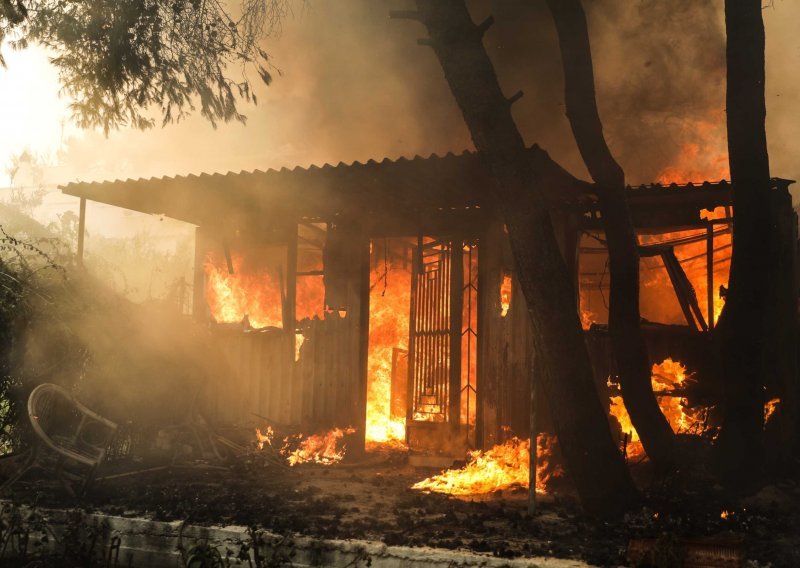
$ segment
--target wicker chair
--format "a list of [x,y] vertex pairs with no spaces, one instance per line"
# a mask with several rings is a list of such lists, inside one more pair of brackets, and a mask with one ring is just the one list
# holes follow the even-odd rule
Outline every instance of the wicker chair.
[[[53,470],[69,492],[76,496],[82,494],[94,478],[98,466],[104,461],[107,449],[117,429],[117,425],[87,408],[75,399],[68,391],[57,385],[46,383],[36,387],[29,396],[27,408],[34,436],[24,461],[14,474],[0,486],[0,493],[12,485],[34,466]],[[80,482],[79,491],[75,491],[71,483]]]

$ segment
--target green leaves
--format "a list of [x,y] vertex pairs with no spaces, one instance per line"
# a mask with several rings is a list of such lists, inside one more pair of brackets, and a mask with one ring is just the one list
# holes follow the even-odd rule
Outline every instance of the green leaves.
[[[271,65],[259,42],[276,30],[289,10],[289,0],[241,0],[241,17],[234,19],[217,0],[31,0],[23,7],[21,0],[0,0],[0,36],[13,30],[20,42],[37,41],[56,52],[52,62],[58,70],[65,92],[73,98],[72,110],[79,127],[101,127],[107,133],[112,129],[128,126],[144,129],[152,127],[160,113],[162,125],[179,120],[199,107],[200,113],[214,125],[232,120],[245,121],[238,109],[239,100],[255,101],[247,74],[252,67],[266,86],[272,82]],[[237,82],[231,79],[231,72],[237,72]]]

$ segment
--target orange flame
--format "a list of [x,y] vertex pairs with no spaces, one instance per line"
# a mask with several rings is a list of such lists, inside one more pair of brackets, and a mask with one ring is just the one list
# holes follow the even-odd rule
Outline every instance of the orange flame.
[[[708,294],[707,231],[705,227],[691,230],[654,234],[643,234],[638,237],[641,245],[670,244],[674,247],[674,252],[695,292],[699,308],[704,320],[708,320]],[[640,268],[640,300],[641,314],[644,319],[655,322],[679,325],[688,324],[678,301],[667,271],[660,257],[642,257]],[[610,278],[607,265],[603,266],[604,255],[581,255],[581,270],[589,279],[581,282],[580,299],[580,315],[583,328],[588,329],[593,322],[607,321],[608,297]],[[714,251],[712,269],[713,281],[712,298],[713,320],[717,322],[724,306],[724,300],[720,294],[720,286],[726,286],[729,278],[730,256],[732,241],[728,224],[715,224],[712,238]],[[725,208],[720,207],[711,212],[702,211],[699,216],[704,219],[724,219],[727,215]]]
[[268,426],[265,434],[258,428],[256,428],[257,448],[258,450],[262,450],[265,444],[267,445],[271,445],[274,437],[274,432],[271,426]]
[[[366,439],[372,448],[377,444],[403,445],[405,438],[405,415],[391,415],[392,395],[393,353],[395,348],[404,350],[408,348],[411,283],[410,271],[401,267],[387,266],[376,268],[371,275],[371,283],[369,325],[368,380],[366,432]],[[401,401],[401,406],[405,407],[405,401]]]
[[[653,235],[641,235],[640,240],[641,244],[667,243],[682,239],[690,239],[694,241],[684,244],[676,244],[673,249],[695,292],[700,310],[706,320],[708,319],[708,277],[706,228]],[[686,321],[680,308],[667,273],[660,258],[642,258],[641,285],[641,295],[642,315],[647,319],[664,323],[685,325]],[[724,301],[719,292],[720,286],[727,286],[730,266],[731,233],[724,224],[715,226],[713,237],[713,261],[712,269],[714,289],[712,293],[714,323],[718,320],[724,306]],[[711,212],[702,211],[700,216],[704,219],[725,219],[727,212],[722,206]]]
[[[287,437],[284,441],[284,445],[279,452],[286,457],[290,466],[306,463],[313,463],[325,465],[331,465],[339,462],[344,458],[346,451],[346,446],[338,447],[338,443],[344,436],[355,432],[355,428],[349,427],[344,429],[335,428],[323,434],[310,436],[304,439],[302,434]],[[294,450],[290,449],[290,445],[299,439],[299,447]]]
[[206,277],[206,297],[211,315],[217,323],[240,323],[247,317],[252,328],[282,327],[282,317],[280,285],[267,270],[243,270],[244,262],[242,254],[234,254],[230,257],[234,273],[230,274],[225,263],[213,253],[209,253],[204,266]]
[[[662,184],[716,181],[730,178],[727,148],[727,134],[724,110],[710,111],[701,119],[686,118],[680,121],[677,136],[683,142],[677,155],[669,166],[659,171],[655,181]],[[685,320],[661,260],[654,258],[642,258],[640,300],[643,318],[661,323],[685,325]],[[697,295],[698,303],[704,318],[708,319],[708,288],[705,239],[694,242],[676,245],[674,250]],[[716,323],[725,303],[718,293],[719,285],[727,285],[730,263],[731,236],[723,224],[716,224],[713,245],[715,252],[713,266],[712,312]],[[584,329],[588,329],[592,322],[604,320],[606,314],[608,278],[595,288],[586,291],[583,283],[580,296],[581,318]],[[706,229],[640,236],[640,244],[669,241],[694,235],[703,236]],[[701,211],[701,219],[717,219],[725,217],[725,210],[721,207],[710,215]],[[592,313],[591,307],[596,307],[598,313]],[[595,265],[594,272],[602,269]]]
[[584,330],[590,329],[592,325],[598,319],[595,313],[587,308],[583,307],[586,302],[585,295],[583,291],[581,291],[581,300],[580,298],[581,306],[580,315],[581,325]]
[[663,169],[659,174],[656,181],[663,184],[677,183],[682,184],[694,181],[716,181],[730,178],[727,144],[727,132],[724,111],[716,111],[711,113],[705,118],[697,120],[686,119],[681,126],[682,137],[685,141],[681,147],[680,152],[671,165]]
[[512,285],[512,278],[510,274],[504,273],[500,289],[501,317],[506,317],[511,305]]
[[777,408],[781,401],[780,398],[775,397],[768,401],[764,406],[764,427],[766,425],[777,409]]
[[[515,486],[529,488],[530,439],[522,440],[514,437],[501,444],[497,445],[485,452],[478,450],[470,452],[468,462],[463,468],[448,470],[414,484],[412,489],[462,496],[485,494]],[[546,493],[548,483],[552,478],[563,475],[563,470],[552,463],[552,453],[557,438],[542,433],[537,439],[537,472],[536,489],[537,493]]]
[[[688,408],[686,398],[671,396],[657,396],[660,408],[675,433],[691,433],[703,428],[708,408],[703,407]],[[680,362],[667,358],[661,364],[653,364],[651,382],[654,392],[668,392],[679,388],[692,378],[686,376],[686,369]],[[642,457],[646,455],[638,434],[633,426],[621,396],[611,396],[610,414],[616,418],[623,432],[630,437],[625,451],[630,458]],[[609,381],[609,385],[618,386],[613,383]]]
[[[673,164],[660,172],[656,181],[663,184],[714,181],[730,179],[725,116],[724,111],[716,111],[699,120],[686,120],[682,126],[682,138],[686,140]],[[706,247],[705,240],[675,247],[675,251],[698,297],[698,302],[706,320],[708,312],[707,268],[705,255]],[[714,236],[713,245],[717,252],[714,259],[713,274],[715,289],[727,284],[730,265],[731,236],[729,232]],[[651,270],[643,276],[642,289],[663,288],[667,280],[665,270]],[[665,323],[684,323],[678,315],[678,321],[666,321],[663,311],[665,303],[657,298],[645,301],[653,313],[661,315],[650,318]],[[712,292],[714,321],[718,320],[725,302],[716,290]],[[700,217],[707,220],[724,218],[726,214],[725,208],[718,208],[713,213],[701,212]],[[657,240],[670,240],[690,235],[691,231],[662,234]],[[650,259],[648,263],[652,268],[654,263],[660,264],[660,260]],[[675,309],[676,301],[671,301],[673,314],[677,313]]]

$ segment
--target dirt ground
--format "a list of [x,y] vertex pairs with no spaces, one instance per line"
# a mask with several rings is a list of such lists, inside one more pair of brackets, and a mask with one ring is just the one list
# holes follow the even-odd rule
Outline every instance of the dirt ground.
[[[356,538],[382,541],[389,545],[422,545],[452,549],[467,549],[504,557],[536,555],[578,559],[600,566],[626,565],[626,550],[632,538],[654,538],[663,543],[676,542],[685,537],[722,536],[743,536],[747,556],[755,566],[800,567],[800,486],[793,482],[773,484],[746,501],[727,501],[715,487],[696,484],[690,489],[651,483],[646,507],[618,522],[609,523],[583,516],[566,480],[540,499],[537,515],[527,514],[527,489],[514,488],[475,498],[456,498],[409,489],[417,481],[439,471],[408,466],[406,455],[388,452],[330,466],[310,465],[279,467],[251,454],[223,467],[196,462],[96,482],[79,504],[54,481],[32,475],[15,485],[10,496],[14,501],[46,507],[83,507],[90,511],[168,521],[182,520],[195,524],[235,524],[265,528],[279,534],[296,533],[323,538]],[[144,463],[109,465],[101,476],[153,466]]]

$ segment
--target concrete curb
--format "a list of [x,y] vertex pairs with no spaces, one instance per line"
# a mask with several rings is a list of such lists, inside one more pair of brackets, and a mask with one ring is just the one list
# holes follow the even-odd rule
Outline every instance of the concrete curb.
[[[19,507],[22,519],[31,519],[38,514],[44,521],[52,537],[46,546],[53,552],[60,552],[65,532],[72,529],[72,539],[99,535],[94,551],[98,558],[111,559],[109,566],[173,568],[183,566],[180,549],[187,550],[201,543],[216,549],[229,566],[255,566],[255,548],[266,566],[361,568],[369,565],[375,568],[410,568],[416,566],[428,566],[436,568],[471,567],[548,568],[590,568],[589,564],[579,561],[540,557],[504,559],[472,552],[421,547],[388,546],[382,542],[357,540],[330,540],[294,535],[280,535],[265,531],[250,533],[245,526],[205,526],[189,525],[182,522],[160,522],[137,517],[133,518],[98,514],[84,514],[79,523],[70,520],[70,512],[66,510]],[[81,537],[75,537],[76,524],[80,526]],[[36,539],[36,530],[31,530],[31,543]]]

